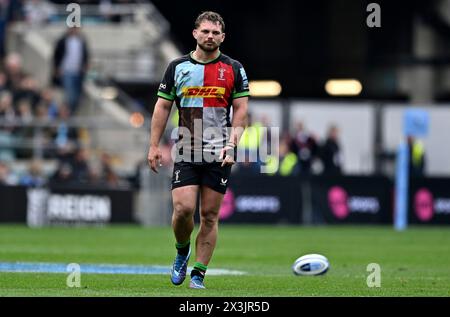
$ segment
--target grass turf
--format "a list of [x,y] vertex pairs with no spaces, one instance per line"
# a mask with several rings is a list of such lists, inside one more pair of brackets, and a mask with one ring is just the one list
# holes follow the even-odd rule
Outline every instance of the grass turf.
[[[209,276],[204,280],[208,290],[189,290],[188,278],[182,286],[172,286],[168,275],[139,275],[81,274],[81,288],[69,288],[66,284],[67,274],[45,273],[10,273],[0,272],[0,296],[198,296],[269,296],[450,296],[450,229],[443,227],[412,227],[405,232],[395,232],[391,227],[349,226],[304,227],[296,226],[238,226],[222,225],[219,229],[219,240],[209,268],[221,268],[248,272],[246,276]],[[56,228],[30,229],[23,226],[0,225],[0,262],[39,262],[135,264],[171,266],[175,252],[171,228],[146,228],[135,226],[113,226],[98,228]],[[303,277],[292,275],[291,266],[296,258],[307,253],[318,253],[326,255],[332,265],[325,276]],[[368,263],[378,263],[381,267],[381,287],[368,288],[366,281],[369,274],[366,270]],[[196,260],[191,258],[190,265]]]

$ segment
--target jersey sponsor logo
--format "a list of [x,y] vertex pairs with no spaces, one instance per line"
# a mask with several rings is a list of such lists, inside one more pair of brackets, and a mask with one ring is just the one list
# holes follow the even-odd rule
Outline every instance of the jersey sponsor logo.
[[225,88],[223,87],[207,86],[203,87],[199,86],[192,86],[190,87],[184,87],[183,90],[183,96],[186,98],[223,98],[223,97],[225,93]]

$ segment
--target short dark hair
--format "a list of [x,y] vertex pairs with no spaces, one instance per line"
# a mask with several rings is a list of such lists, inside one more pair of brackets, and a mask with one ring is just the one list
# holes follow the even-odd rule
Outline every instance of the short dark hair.
[[206,11],[204,12],[203,12],[196,18],[195,23],[195,28],[197,29],[204,20],[206,20],[215,23],[215,24],[218,23],[221,25],[222,32],[226,31],[225,30],[225,24],[223,19],[220,14],[217,13],[212,11]]

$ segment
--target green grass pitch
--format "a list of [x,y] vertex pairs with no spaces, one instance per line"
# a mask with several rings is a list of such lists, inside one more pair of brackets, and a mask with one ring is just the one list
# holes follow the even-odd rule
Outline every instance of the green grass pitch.
[[[396,232],[390,227],[358,226],[327,226],[313,227],[291,226],[242,226],[220,225],[217,248],[209,267],[244,271],[249,274],[241,276],[207,276],[205,280],[206,290],[192,290],[188,288],[188,279],[180,286],[172,286],[168,275],[81,274],[81,288],[70,288],[65,284],[68,274],[48,273],[10,273],[0,272],[0,296],[161,296],[165,297],[180,296],[244,296],[268,297],[281,296],[295,297],[308,296],[450,296],[450,227],[412,227],[404,232]],[[86,263],[135,264],[171,266],[175,254],[173,233],[170,227],[111,226],[96,228],[56,228],[30,229],[23,226],[0,225],[0,262],[35,262]],[[307,253],[319,253],[327,256],[331,264],[330,270],[323,276],[295,276],[290,268],[296,258]],[[381,268],[381,287],[368,288],[366,281],[370,273],[366,270],[369,263],[378,263]],[[196,261],[192,256],[189,266]]]

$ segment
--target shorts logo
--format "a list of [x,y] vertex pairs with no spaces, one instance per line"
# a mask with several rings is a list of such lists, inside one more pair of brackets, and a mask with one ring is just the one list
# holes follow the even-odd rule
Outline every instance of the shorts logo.
[[175,173],[175,179],[174,183],[178,183],[180,182],[179,177],[180,172],[181,172],[180,170],[177,170],[173,173]]
[[186,98],[223,98],[223,97],[225,93],[225,88],[223,87],[218,87],[212,86],[202,87],[198,86],[196,87],[184,87],[183,90],[183,96]]
[[221,181],[220,185],[225,186],[226,186],[228,179],[225,179],[221,178]]
[[223,81],[227,79],[224,78],[224,74],[226,70],[227,69],[221,68],[218,69],[219,73],[219,77],[218,80],[222,80]]

